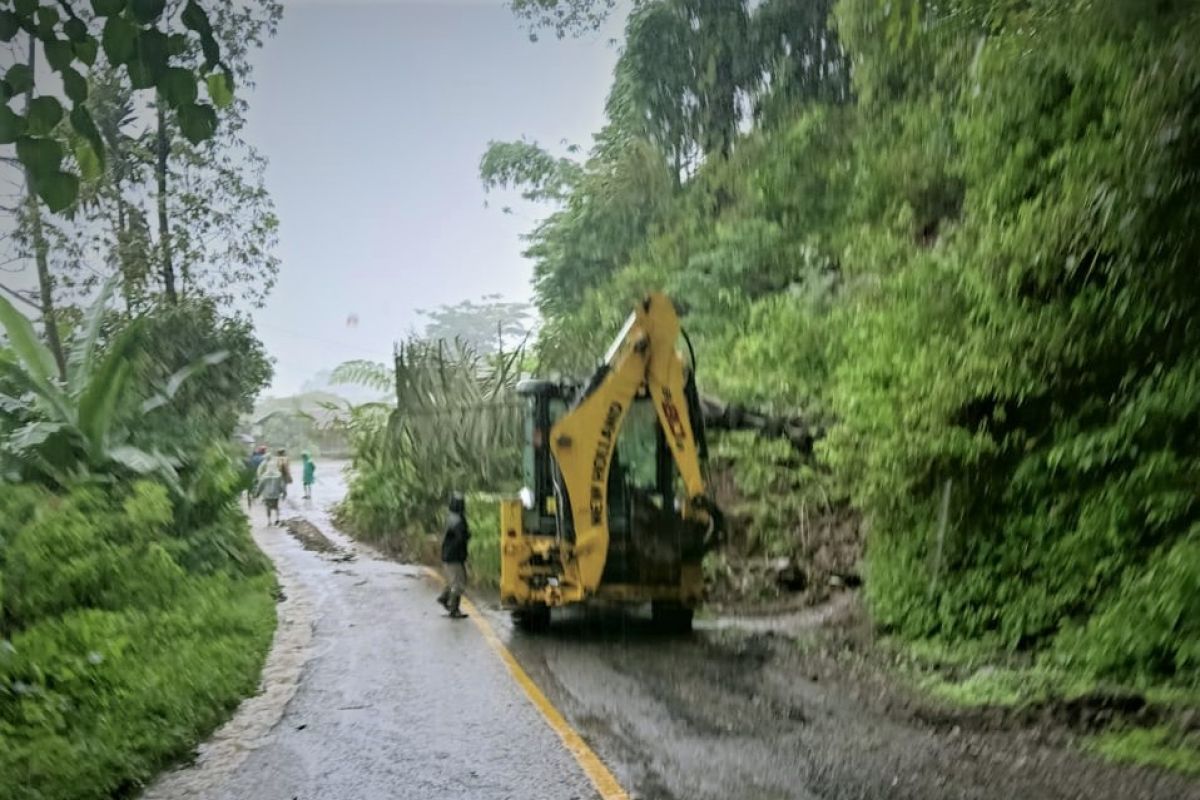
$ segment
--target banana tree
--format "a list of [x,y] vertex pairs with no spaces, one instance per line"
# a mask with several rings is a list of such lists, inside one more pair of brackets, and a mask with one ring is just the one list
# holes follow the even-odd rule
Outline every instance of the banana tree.
[[137,319],[125,326],[101,354],[98,349],[104,313],[115,282],[109,280],[85,315],[68,351],[66,378],[61,380],[51,351],[39,340],[31,322],[6,300],[0,297],[0,321],[8,340],[8,348],[0,351],[0,437],[0,480],[41,480],[64,488],[81,483],[110,481],[122,473],[157,474],[174,483],[179,458],[157,448],[135,445],[136,420],[168,404],[183,384],[201,370],[226,358],[223,352],[207,355],[170,376],[161,387],[134,386],[131,380],[141,324]]

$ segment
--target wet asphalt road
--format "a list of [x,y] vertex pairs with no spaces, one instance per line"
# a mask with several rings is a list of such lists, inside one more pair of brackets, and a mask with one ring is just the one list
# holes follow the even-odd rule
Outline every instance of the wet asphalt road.
[[[531,677],[637,800],[828,800],[888,798],[934,798],[1088,800],[1200,800],[1200,782],[1169,773],[1115,767],[1020,731],[959,730],[958,724],[927,724],[870,703],[871,684],[838,683],[840,667],[804,657],[802,642],[738,620],[701,620],[691,637],[665,637],[638,614],[563,614],[544,636],[522,635],[487,595],[475,592],[476,606]],[[315,500],[289,499],[283,516],[302,516],[320,529],[339,552],[314,553],[282,529],[259,528],[258,536],[311,606],[312,641],[294,694],[269,732],[246,745],[241,759],[216,785],[188,795],[225,800],[425,798],[597,798],[596,791],[471,621],[449,621],[433,600],[439,587],[418,568],[379,558],[335,531],[326,510],[343,492],[338,464],[321,464]]]
[[[553,798],[589,800],[597,796],[584,774],[511,677],[470,620],[451,621],[434,601],[438,587],[418,568],[375,558],[357,548],[330,526],[325,508],[341,495],[341,481],[332,465],[322,464],[313,502],[289,496],[283,516],[303,516],[318,526],[343,552],[322,554],[305,549],[282,528],[266,532],[285,540],[273,556],[286,559],[310,593],[314,611],[311,650],[297,690],[272,732],[210,796],[230,800],[352,799]],[[257,505],[252,513],[255,525],[262,525],[262,508]]]

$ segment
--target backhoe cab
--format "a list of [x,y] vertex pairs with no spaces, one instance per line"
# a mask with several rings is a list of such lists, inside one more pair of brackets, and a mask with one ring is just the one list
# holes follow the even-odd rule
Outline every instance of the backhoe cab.
[[693,611],[703,597],[701,561],[719,531],[720,514],[708,499],[703,472],[706,448],[694,376],[675,349],[681,332],[675,309],[667,297],[653,293],[634,311],[588,384],[525,380],[516,389],[525,402],[524,488],[520,498],[501,501],[501,600],[523,628],[542,628],[549,622],[550,608],[585,602],[650,603],[657,621],[675,630],[690,629]]

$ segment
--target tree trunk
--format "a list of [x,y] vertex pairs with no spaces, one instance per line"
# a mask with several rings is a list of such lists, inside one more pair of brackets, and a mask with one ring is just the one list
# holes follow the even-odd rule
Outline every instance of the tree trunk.
[[117,210],[117,219],[114,232],[116,239],[118,266],[122,277],[122,292],[128,309],[133,311],[140,297],[140,290],[138,276],[134,275],[132,266],[130,262],[130,243],[131,233],[129,229],[128,213],[124,199],[121,193],[122,189],[121,181],[114,181],[115,199]]
[[48,245],[42,223],[38,201],[31,184],[30,177],[26,171],[26,184],[28,188],[28,204],[39,286],[40,303],[44,332],[48,345],[54,356],[61,378],[66,379],[66,360],[58,328],[53,298],[53,278],[50,272],[48,262]]
[[156,164],[158,221],[160,253],[160,268],[166,296],[169,303],[174,304],[178,299],[175,282],[175,274],[172,257],[167,206],[167,191],[169,142],[162,96],[157,96],[156,101],[157,131],[157,160]]
[[[30,225],[39,285],[40,304],[44,334],[59,371],[60,378],[66,380],[66,360],[58,328],[53,298],[53,278],[49,270],[48,259],[49,246],[46,238],[41,216],[39,203],[30,172],[26,167],[24,171]],[[28,66],[31,74],[35,73],[36,38],[31,34],[29,38]],[[25,94],[25,114],[29,110],[33,94],[32,84]]]

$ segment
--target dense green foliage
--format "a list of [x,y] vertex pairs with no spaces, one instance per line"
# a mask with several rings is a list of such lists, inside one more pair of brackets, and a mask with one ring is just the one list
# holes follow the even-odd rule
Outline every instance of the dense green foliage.
[[268,563],[252,542],[240,504],[240,455],[223,446],[238,415],[271,375],[260,344],[242,319],[220,317],[210,304],[187,302],[158,308],[132,319],[107,311],[111,280],[82,318],[69,345],[65,379],[28,321],[3,299],[0,314],[8,345],[0,348],[0,766],[2,798],[104,798],[133,791],[214,728],[255,685],[274,625],[273,582]]
[[170,441],[175,449],[183,453],[196,452],[214,439],[228,439],[240,415],[253,411],[256,396],[270,381],[273,370],[262,343],[258,340],[250,319],[244,315],[222,315],[213,300],[197,297],[183,300],[176,304],[161,304],[149,310],[140,320],[137,347],[141,355],[136,379],[151,385],[164,386],[175,373],[197,363],[214,360],[207,357],[216,352],[224,356],[214,363],[206,363],[202,371],[179,385],[170,402],[152,416],[142,418],[140,426],[142,435],[162,441]]
[[[1058,665],[1096,677],[1195,684],[1200,678],[1200,538],[1195,435],[1200,397],[1200,339],[1195,328],[1200,170],[1200,10],[1190,2],[1045,2],[840,0],[834,8],[791,0],[750,4],[659,0],[637,4],[615,79],[607,125],[578,173],[555,167],[572,182],[560,205],[528,236],[543,327],[538,346],[542,370],[587,370],[635,298],[652,288],[675,296],[700,354],[700,388],[736,400],[802,412],[829,431],[807,472],[782,458],[774,471],[732,454],[741,498],[773,509],[774,548],[799,550],[801,498],[860,513],[869,532],[865,588],[877,623],[906,637],[985,641],[1002,648],[1032,650]],[[674,30],[678,49],[641,49],[642,25]]]
[[0,485],[0,773],[2,798],[105,798],[135,789],[216,726],[255,685],[274,625],[273,581],[268,564],[251,542],[246,522],[236,503],[239,475],[224,452],[209,452],[184,494],[175,498],[159,483],[142,481],[115,488],[91,486],[56,494],[36,485]]
[[[239,138],[247,102],[233,96],[234,83],[252,85],[248,53],[274,32],[281,10],[274,0],[245,4],[233,0],[46,2],[0,2],[0,37],[21,58],[0,77],[0,145],[14,145],[16,158],[4,160],[24,186],[19,208],[11,208],[10,263],[27,259],[36,269],[36,293],[0,286],[0,597],[0,798],[68,798],[128,796],[213,729],[254,686],[274,625],[273,576],[251,539],[239,503],[241,455],[224,444],[272,372],[248,319],[218,310],[237,298],[259,303],[274,281],[276,217],[262,183],[263,160]],[[150,222],[146,201],[157,206],[156,225]],[[21,312],[36,311],[40,332]]]
[[[932,34],[884,20],[902,35],[904,63],[922,65],[928,81],[894,94],[895,57],[871,52],[873,12],[865,3],[846,3],[839,20],[851,47],[862,38],[868,66],[860,78],[863,120],[895,130],[890,149],[861,158],[865,175],[884,184],[897,163],[918,167],[908,198],[883,195],[880,217],[864,219],[853,271],[878,281],[847,299],[842,358],[833,371],[832,407],[840,420],[826,449],[834,466],[853,479],[852,493],[874,526],[868,586],[879,621],[910,635],[996,636],[1012,648],[1052,643],[1061,657],[1103,674],[1197,680],[1200,632],[1197,626],[1195,462],[1188,440],[1196,422],[1198,341],[1183,322],[1195,314],[1195,185],[1200,129],[1196,123],[1200,18],[1187,3],[1135,21],[1125,3],[1102,4],[1086,17],[1053,7],[1004,12],[979,2]],[[949,480],[951,520],[939,564],[934,539],[937,501]],[[961,70],[962,58],[974,51],[972,70]],[[940,154],[939,165],[919,163]]]
[[128,474],[158,473],[173,482],[178,461],[157,449],[138,446],[145,438],[137,428],[151,412],[169,405],[188,378],[208,366],[225,360],[227,352],[211,352],[166,377],[161,387],[151,380],[134,381],[134,366],[143,354],[137,347],[143,328],[143,319],[123,327],[103,354],[97,349],[111,282],[89,310],[69,355],[65,380],[58,381],[53,353],[39,341],[30,322],[5,299],[0,298],[0,319],[13,352],[0,358],[0,380],[9,391],[0,426],[5,438],[0,448],[0,481],[41,480],[62,487],[88,482],[110,480]]
[[[214,446],[231,430],[236,411],[270,376],[259,344],[237,320],[221,320],[184,304],[129,322],[106,316],[103,293],[76,332],[66,381],[59,381],[50,352],[36,339],[27,321],[7,306],[3,316],[11,351],[0,351],[0,423],[5,471],[0,477],[0,772],[6,776],[0,796],[7,798],[103,798],[135,788],[209,732],[254,686],[274,626],[273,581],[267,562],[253,545],[239,504],[239,455]],[[213,381],[192,386],[188,379],[202,371]],[[113,328],[105,342],[100,335],[105,325]]]
[[[192,460],[189,456],[213,441],[229,438],[238,413],[248,407],[252,397],[270,377],[270,367],[260,344],[243,318],[220,318],[208,301],[159,307],[147,315],[126,321],[106,314],[111,280],[85,315],[69,352],[66,381],[58,381],[52,352],[39,341],[30,323],[6,300],[0,297],[0,318],[11,345],[12,357],[0,353],[0,385],[5,405],[0,416],[0,480],[38,480],[62,487],[89,482],[105,482],[154,472],[173,484],[177,469]],[[101,340],[106,326],[112,329],[108,342]]]

